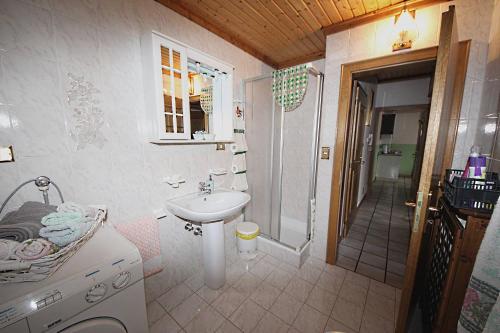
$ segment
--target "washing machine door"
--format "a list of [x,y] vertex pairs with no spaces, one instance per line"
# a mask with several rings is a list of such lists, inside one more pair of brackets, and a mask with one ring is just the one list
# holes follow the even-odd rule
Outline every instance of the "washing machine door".
[[58,332],[61,333],[127,333],[126,329],[121,322],[113,318],[92,318],[77,323]]

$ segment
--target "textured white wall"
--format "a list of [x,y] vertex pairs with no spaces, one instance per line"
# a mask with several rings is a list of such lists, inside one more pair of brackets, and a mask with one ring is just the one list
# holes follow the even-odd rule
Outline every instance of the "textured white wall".
[[428,97],[430,78],[425,78],[423,79],[416,79],[383,83],[377,85],[377,93],[375,101],[376,107],[383,107],[407,105],[430,104],[430,98]]
[[[496,161],[491,161],[490,171],[500,172],[500,133],[500,124],[499,120],[500,112],[500,1],[496,0],[493,12],[493,16],[489,39],[490,43],[488,51],[487,61],[481,103],[478,114],[470,114],[468,120],[461,121],[460,125],[462,130],[466,126],[468,130],[476,129],[474,140],[474,144],[481,146],[484,154],[492,154]],[[464,148],[464,156],[469,152]],[[473,139],[472,132],[469,137]],[[493,142],[496,136],[496,142]]]
[[[207,178],[209,169],[223,167],[229,170],[232,156],[229,151],[216,151],[214,145],[193,145],[157,146],[145,142],[138,132],[138,120],[145,111],[144,106],[140,36],[154,29],[210,54],[235,66],[235,94],[238,99],[240,79],[258,75],[270,69],[266,65],[234,46],[152,0],[123,0],[37,1],[1,0],[0,6],[0,145],[13,145],[17,162],[0,164],[0,198],[5,198],[12,189],[21,182],[38,175],[47,175],[59,184],[67,200],[80,202],[106,204],[109,208],[109,220],[116,224],[151,214],[169,198],[196,190],[198,182]],[[68,134],[73,114],[66,100],[69,72],[84,76],[101,92],[96,96],[104,113],[104,135],[107,141],[102,149],[90,146],[78,152]],[[160,222],[163,260],[167,270],[149,283],[148,296],[161,292],[195,272],[200,266],[200,239],[183,230],[184,223],[170,215]],[[178,173],[186,177],[188,181],[175,190],[160,182],[162,177]],[[18,194],[10,208],[28,199],[40,200],[41,196],[32,187]],[[216,178],[217,185],[230,183],[231,176]],[[229,232],[228,242],[234,241],[234,233]]]
[[[413,49],[417,49],[434,46],[438,43],[441,12],[446,11],[449,5],[455,4],[458,22],[460,40],[472,39],[472,42],[461,115],[466,120],[478,113],[481,95],[478,90],[482,90],[487,59],[489,37],[494,0],[458,0],[428,7],[417,11],[417,21],[419,25],[419,38],[415,43]],[[337,33],[327,37],[327,43],[325,65],[326,82],[325,87],[321,137],[321,146],[334,146],[335,139],[341,64],[392,54],[392,35],[393,17],[382,20]],[[319,258],[325,258],[326,254],[328,223],[328,218],[333,160],[320,160],[318,167],[317,221],[315,227],[315,235],[311,249],[311,254]],[[464,136],[471,132],[467,130],[459,134],[459,141],[455,155],[456,163],[461,164],[465,160],[459,144]]]
[[380,141],[380,144],[386,144],[390,143],[395,144],[416,144],[418,135],[419,122],[421,115],[420,111],[413,112],[409,111],[405,112],[400,112],[396,113],[396,117],[395,121],[394,132],[392,138],[387,135],[383,136]]

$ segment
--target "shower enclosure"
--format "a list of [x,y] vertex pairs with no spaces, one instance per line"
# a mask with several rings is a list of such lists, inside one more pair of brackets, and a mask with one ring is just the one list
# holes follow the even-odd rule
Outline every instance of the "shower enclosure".
[[273,96],[273,80],[272,73],[244,80],[242,85],[245,98],[245,131],[248,148],[247,157],[247,174],[250,194],[252,199],[245,211],[245,219],[259,224],[261,236],[271,239],[296,250],[302,249],[310,239],[313,214],[315,206],[316,176],[323,83],[323,74],[316,70],[312,65],[308,65],[308,85],[301,105],[289,112],[285,112],[283,107],[278,104]]

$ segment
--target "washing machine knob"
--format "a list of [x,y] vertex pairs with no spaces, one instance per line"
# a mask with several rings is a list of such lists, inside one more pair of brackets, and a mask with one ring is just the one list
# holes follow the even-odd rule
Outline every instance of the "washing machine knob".
[[131,277],[131,273],[127,271],[124,272],[122,272],[116,276],[113,280],[112,285],[114,289],[119,289],[123,288],[129,284]]
[[103,283],[99,283],[91,288],[87,293],[85,298],[88,303],[93,303],[98,301],[102,299],[106,294],[107,290],[107,286]]

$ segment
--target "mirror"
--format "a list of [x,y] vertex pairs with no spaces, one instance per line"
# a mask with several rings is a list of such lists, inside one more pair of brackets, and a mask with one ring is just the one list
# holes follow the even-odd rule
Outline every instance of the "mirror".
[[217,88],[216,81],[222,73],[217,69],[190,58],[188,60],[189,101],[191,124],[191,134],[194,139],[202,140],[204,135],[205,139],[214,133],[213,124],[214,98],[214,92]]

